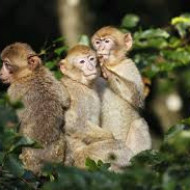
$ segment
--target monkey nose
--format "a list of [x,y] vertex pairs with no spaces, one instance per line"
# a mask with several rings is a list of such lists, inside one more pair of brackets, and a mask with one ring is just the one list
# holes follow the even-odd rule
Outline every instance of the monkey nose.
[[88,68],[90,71],[94,70],[95,66],[91,64],[90,65],[89,63]]

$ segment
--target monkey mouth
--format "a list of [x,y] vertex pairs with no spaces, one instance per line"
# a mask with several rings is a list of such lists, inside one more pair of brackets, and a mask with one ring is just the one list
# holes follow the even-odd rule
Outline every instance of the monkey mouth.
[[89,80],[92,80],[96,78],[97,77],[97,73],[93,73],[89,74],[85,74],[84,76]]
[[93,73],[91,74],[84,74],[85,78],[86,77],[96,76],[97,74],[98,73]]
[[109,56],[109,53],[98,53],[98,57]]
[[100,60],[107,60],[109,58],[110,54],[108,53],[98,53],[97,56],[99,59]]
[[2,83],[7,84],[9,84],[11,82],[7,79],[1,79],[2,81]]

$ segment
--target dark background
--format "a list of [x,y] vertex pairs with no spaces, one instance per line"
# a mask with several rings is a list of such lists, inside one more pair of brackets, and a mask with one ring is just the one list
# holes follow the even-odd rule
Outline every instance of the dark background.
[[[32,45],[34,49],[39,50],[47,44],[61,35],[59,31],[57,11],[57,4],[56,0],[0,0],[0,21],[1,25],[0,34],[0,50],[10,43],[17,41],[27,42]],[[86,0],[82,3],[86,3],[92,18],[90,21],[91,25],[90,34],[94,32],[95,29],[104,25],[119,25],[121,20],[126,13],[133,13],[138,14],[141,18],[141,26],[145,27],[156,26],[162,26],[167,25],[171,18],[185,12],[190,12],[190,0],[121,0]]]

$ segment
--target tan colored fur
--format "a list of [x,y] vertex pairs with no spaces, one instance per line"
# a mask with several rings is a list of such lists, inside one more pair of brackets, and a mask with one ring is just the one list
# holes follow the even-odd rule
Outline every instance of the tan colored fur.
[[[76,76],[77,82],[72,74],[72,80],[70,77],[66,76],[63,77],[62,82],[69,92],[71,99],[71,105],[65,116],[66,120],[65,128],[67,143],[67,158],[65,164],[68,165],[74,165],[81,168],[85,168],[85,161],[88,156],[96,161],[101,160],[105,162],[112,162],[112,168],[115,169],[115,168],[119,169],[120,167],[128,164],[131,157],[132,153],[125,145],[123,142],[115,140],[111,132],[104,129],[100,128],[100,113],[101,103],[98,95],[94,88],[94,81],[86,85],[79,82],[77,77],[80,76],[81,72]],[[78,52],[73,54],[69,54],[70,58],[78,56],[79,52],[84,53],[78,46]],[[108,157],[112,154],[116,154],[117,160],[113,161]],[[69,64],[67,57],[66,56],[66,61],[68,61],[63,64]],[[71,76],[68,72],[72,72],[72,70],[68,70],[67,73]]]
[[[151,140],[147,123],[138,113],[138,108],[143,106],[144,101],[144,97],[143,93],[144,87],[141,76],[135,64],[132,60],[124,57],[126,52],[124,42],[124,34],[123,34],[115,28],[111,27],[105,27],[96,32],[91,41],[98,38],[105,37],[108,33],[115,41],[116,47],[110,51],[110,54],[108,59],[99,64],[106,69],[109,74],[108,81],[100,79],[96,82],[99,87],[99,91],[102,101],[101,125],[103,129],[110,130],[113,134],[115,138],[119,140],[123,140],[130,149],[136,154],[144,150],[151,148]],[[100,62],[102,61],[100,58]]]
[[[71,96],[71,107],[66,113],[65,117],[66,121],[65,127],[68,150],[66,154],[67,155],[67,159],[65,163],[68,165],[74,165],[81,168],[85,168],[85,160],[89,157],[96,161],[101,160],[105,162],[111,162],[114,169],[117,170],[120,168],[129,164],[129,161],[132,156],[132,152],[125,145],[122,141],[118,141],[114,140],[111,131],[103,129],[99,127],[100,105],[100,101],[98,96],[94,89],[89,88],[84,85],[64,77],[62,81],[67,88]],[[116,160],[112,161],[109,156],[113,154],[116,156]]]

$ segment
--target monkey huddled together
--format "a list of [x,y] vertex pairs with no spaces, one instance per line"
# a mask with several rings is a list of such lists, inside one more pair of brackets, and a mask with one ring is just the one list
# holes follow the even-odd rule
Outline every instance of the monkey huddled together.
[[60,69],[63,74],[61,81],[56,80],[51,72],[44,66],[39,56],[34,52],[30,46],[24,43],[15,43],[8,46],[1,52],[2,66],[0,73],[0,77],[3,82],[11,84],[7,92],[11,101],[22,101],[25,107],[18,111],[18,116],[21,124],[19,131],[22,135],[32,138],[41,144],[42,148],[37,149],[28,147],[23,148],[20,157],[26,169],[30,170],[39,175],[45,162],[60,162],[70,166],[75,166],[81,168],[85,168],[85,159],[90,158],[96,161],[100,160],[111,163],[110,170],[118,171],[129,164],[132,157],[140,152],[151,148],[151,139],[147,123],[140,115],[138,110],[143,107],[144,101],[144,87],[141,76],[134,62],[130,59],[126,57],[126,53],[131,49],[133,41],[130,33],[125,34],[113,27],[103,27],[94,34],[92,38],[92,43],[94,50],[87,46],[83,45],[77,45],[70,49],[66,57],[60,61]]

